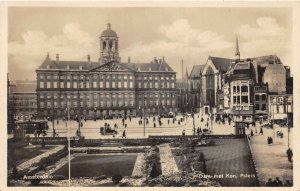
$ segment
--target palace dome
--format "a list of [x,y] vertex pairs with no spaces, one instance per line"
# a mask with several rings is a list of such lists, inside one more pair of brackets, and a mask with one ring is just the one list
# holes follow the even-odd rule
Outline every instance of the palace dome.
[[109,22],[107,25],[107,29],[105,30],[101,33],[101,37],[117,37],[117,33],[111,29],[111,25]]

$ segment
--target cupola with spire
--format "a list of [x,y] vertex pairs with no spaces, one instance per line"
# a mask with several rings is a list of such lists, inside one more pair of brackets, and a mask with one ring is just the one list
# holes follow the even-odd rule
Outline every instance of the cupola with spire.
[[111,24],[109,23],[107,23],[107,29],[102,32],[100,37],[100,54],[99,61],[102,65],[103,64],[112,60],[119,62],[120,60],[118,50],[118,38],[117,33],[113,30],[111,28]]

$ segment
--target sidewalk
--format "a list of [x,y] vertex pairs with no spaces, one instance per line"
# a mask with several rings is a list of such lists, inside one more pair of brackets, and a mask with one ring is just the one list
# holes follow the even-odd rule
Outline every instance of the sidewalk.
[[134,168],[132,174],[132,176],[142,176],[144,174],[143,171],[145,162],[144,153],[139,153],[136,160]]
[[162,144],[160,145],[159,146],[160,155],[160,159],[162,170],[162,174],[164,175],[171,174],[178,171],[178,168],[172,153],[170,148],[169,144]]
[[[293,177],[293,163],[288,162],[286,151],[288,147],[287,142],[287,129],[283,128],[276,130],[282,130],[284,133],[284,138],[274,138],[274,130],[264,128],[264,135],[254,135],[250,141],[252,148],[253,153],[252,153],[258,176],[261,186],[264,186],[270,177],[273,181],[278,176],[283,183],[283,185],[287,179],[292,183]],[[274,142],[273,145],[267,145],[267,137],[269,136],[273,137]],[[292,149],[292,139],[290,141]],[[292,137],[292,130],[290,136]]]

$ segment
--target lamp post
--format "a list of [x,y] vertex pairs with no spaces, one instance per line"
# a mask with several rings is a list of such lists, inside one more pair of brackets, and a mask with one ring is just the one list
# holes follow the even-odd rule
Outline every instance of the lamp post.
[[146,98],[144,95],[143,106],[143,134],[145,138],[145,104]]
[[77,92],[78,100],[77,105],[77,109],[78,123],[78,135],[80,138],[81,134],[81,126],[80,111],[80,94],[79,90],[81,87],[80,81],[79,83],[79,88]]
[[95,106],[94,111],[94,121],[96,121],[96,114],[97,108]]
[[288,148],[290,148],[290,130],[288,116],[288,104],[289,106],[288,101],[288,97],[287,95],[285,100],[287,109],[286,108],[287,116],[287,121],[288,135]]
[[54,122],[55,124],[54,119],[54,111],[55,113],[54,108],[54,93],[53,95],[52,99],[53,97],[52,102],[52,115],[53,129],[53,136],[54,138],[56,133],[55,132],[54,124],[55,126]]

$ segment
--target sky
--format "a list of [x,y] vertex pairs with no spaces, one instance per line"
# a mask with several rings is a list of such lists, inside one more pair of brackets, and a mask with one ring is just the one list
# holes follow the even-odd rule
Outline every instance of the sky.
[[229,58],[234,58],[236,37],[238,35],[241,58],[247,58],[275,54],[281,59],[284,65],[292,65],[292,46],[293,14],[291,8],[271,8],[239,7],[235,8],[173,7],[99,7],[95,8],[37,7],[9,7],[8,12],[8,67],[10,79],[15,80],[36,80],[35,70],[41,65],[49,51],[50,58],[55,59],[56,54],[60,54],[60,60],[86,61],[89,53],[92,61],[98,61],[100,50],[99,37],[102,31],[106,29],[107,22],[111,22],[111,27],[117,34],[119,38],[119,53],[123,63],[130,57],[132,62],[148,63],[155,57],[160,58],[164,57],[166,61],[177,73],[177,78],[181,78],[182,73],[181,60],[183,59],[185,73],[186,67],[189,73],[194,65],[205,64],[209,56],[213,56]]

